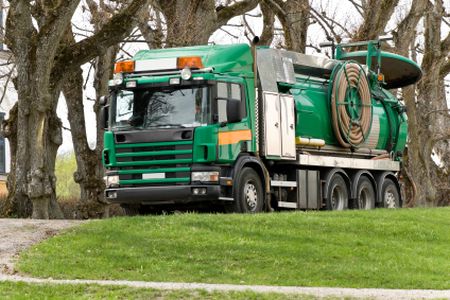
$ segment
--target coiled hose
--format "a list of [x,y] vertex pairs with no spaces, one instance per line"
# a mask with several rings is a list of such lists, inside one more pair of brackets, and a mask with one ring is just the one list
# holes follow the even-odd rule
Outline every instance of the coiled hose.
[[371,127],[372,119],[372,108],[370,90],[366,76],[364,71],[358,63],[347,62],[335,68],[339,68],[335,73],[331,95],[332,128],[340,145],[346,148],[356,147],[365,142],[368,136]]

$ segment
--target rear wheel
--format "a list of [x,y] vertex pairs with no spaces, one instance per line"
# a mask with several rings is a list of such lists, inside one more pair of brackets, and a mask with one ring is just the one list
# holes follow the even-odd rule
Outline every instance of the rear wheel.
[[370,180],[370,179],[365,176],[361,176],[358,182],[357,190],[356,207],[358,209],[373,209],[375,206],[376,196],[374,188]]
[[335,173],[331,178],[328,185],[326,206],[328,210],[343,210],[347,208],[348,204],[348,191],[347,186],[344,179],[343,179],[342,175]]
[[382,188],[382,203],[384,208],[400,208],[400,199],[399,192],[396,185],[393,180],[387,178],[383,181]]
[[263,211],[264,200],[264,196],[262,184],[259,175],[252,169],[247,167],[242,169],[234,194],[235,201],[234,206],[234,212],[245,213],[255,213]]

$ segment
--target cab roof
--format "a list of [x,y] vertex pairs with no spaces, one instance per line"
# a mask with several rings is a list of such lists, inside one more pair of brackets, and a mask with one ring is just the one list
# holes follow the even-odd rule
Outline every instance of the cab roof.
[[251,72],[252,68],[253,60],[250,47],[246,44],[234,44],[230,45],[210,45],[196,46],[177,48],[171,48],[148,50],[142,50],[136,53],[132,60],[138,61],[141,60],[149,60],[167,58],[194,56],[201,56],[204,68],[213,68],[214,72],[219,73],[233,72],[244,73]]

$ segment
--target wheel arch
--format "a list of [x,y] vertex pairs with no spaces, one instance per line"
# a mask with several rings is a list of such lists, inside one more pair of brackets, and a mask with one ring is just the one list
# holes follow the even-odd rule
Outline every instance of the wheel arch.
[[270,204],[270,177],[269,173],[267,169],[261,160],[257,157],[246,154],[239,156],[232,170],[231,175],[233,181],[232,192],[234,194],[237,185],[235,183],[239,180],[242,169],[246,167],[250,167],[257,173],[261,180],[264,190],[264,204],[265,208],[271,209]]
[[322,190],[323,199],[327,200],[327,194],[326,192],[328,189],[331,178],[336,174],[342,175],[343,178],[347,186],[347,190],[350,191],[351,183],[350,179],[348,175],[343,169],[339,168],[332,168],[334,169],[329,169],[323,172],[321,178],[321,179],[325,181],[323,191]]
[[[237,160],[232,170],[231,176],[234,182],[238,179],[240,175],[240,171],[245,167],[250,167],[256,171],[260,178],[266,192],[269,190],[270,192],[270,183],[268,171],[260,159],[254,156],[246,155],[241,155]],[[233,187],[234,190],[234,183]]]
[[378,187],[376,191],[377,195],[377,199],[376,203],[378,204],[382,203],[382,196],[383,198],[382,191],[382,187],[385,180],[386,179],[391,179],[394,183],[396,186],[398,192],[400,204],[400,207],[402,207],[403,203],[402,195],[401,194],[400,185],[397,178],[393,172],[387,171],[379,174],[375,176],[376,181],[377,183],[377,187]]
[[[356,199],[357,195],[358,182],[362,176],[367,176],[368,178],[371,182],[375,191],[377,191],[378,191],[378,186],[376,181],[373,175],[367,170],[359,170],[350,175],[351,179],[351,183],[350,196],[351,199]],[[377,198],[378,200],[378,193],[376,192]]]

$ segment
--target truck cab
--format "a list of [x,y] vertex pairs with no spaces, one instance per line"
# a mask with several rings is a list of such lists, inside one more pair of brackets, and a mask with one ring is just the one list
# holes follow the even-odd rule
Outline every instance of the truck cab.
[[253,106],[249,99],[255,98],[254,81],[252,67],[253,60],[248,46],[244,45],[226,46],[205,46],[138,53],[132,61],[119,62],[115,69],[115,76],[110,82],[110,94],[102,113],[108,116],[105,126],[103,161],[106,171],[106,200],[124,205],[162,205],[195,202],[217,202],[230,201],[230,178],[233,164],[241,154],[254,152],[253,128],[254,114]]

